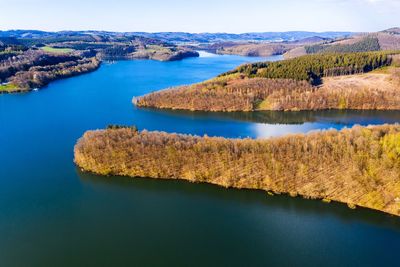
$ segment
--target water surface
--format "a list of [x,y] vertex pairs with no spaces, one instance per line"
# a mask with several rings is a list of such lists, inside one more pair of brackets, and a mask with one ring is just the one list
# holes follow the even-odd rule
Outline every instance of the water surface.
[[262,59],[233,56],[209,56],[176,62],[138,61],[121,61],[114,64],[105,64],[96,72],[52,83],[41,91],[24,94],[0,95],[0,266],[118,266],[122,265],[223,266],[309,265],[314,266],[397,265],[400,246],[400,219],[385,214],[363,209],[349,210],[345,205],[278,196],[271,197],[260,191],[229,190],[210,185],[183,182],[107,177],[81,173],[73,164],[73,147],[77,139],[88,129],[103,128],[109,124],[134,124],[143,129],[213,136],[260,138],[323,129],[350,127],[357,123],[362,125],[400,122],[400,112],[354,111],[297,112],[213,113],[137,109],[130,104],[132,97],[168,87],[202,81],[243,63]]

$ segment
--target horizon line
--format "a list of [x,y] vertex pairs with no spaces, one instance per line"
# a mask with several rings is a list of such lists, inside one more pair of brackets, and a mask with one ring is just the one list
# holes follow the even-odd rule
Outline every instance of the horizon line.
[[[301,30],[296,30],[274,31],[248,31],[235,33],[233,32],[228,32],[218,31],[214,32],[210,31],[195,32],[183,31],[130,31],[105,30],[88,29],[76,30],[77,29],[71,30],[52,30],[34,29],[12,28],[7,29],[0,29],[0,32],[15,31],[34,31],[51,33],[70,32],[95,32],[118,33],[149,33],[153,34],[160,33],[177,33],[200,34],[232,34],[236,35],[252,33],[289,33],[293,32],[324,33],[333,33],[331,32],[340,33],[366,33],[377,32],[375,31],[362,31],[340,30],[329,30],[323,31]],[[380,31],[383,31],[398,27],[392,27]]]

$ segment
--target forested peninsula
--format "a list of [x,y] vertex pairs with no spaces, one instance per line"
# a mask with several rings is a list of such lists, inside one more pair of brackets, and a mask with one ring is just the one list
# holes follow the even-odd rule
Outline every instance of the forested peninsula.
[[357,206],[373,209],[400,216],[400,125],[384,125],[365,127],[357,126],[339,131],[334,130],[304,134],[299,134],[267,139],[229,139],[214,137],[201,137],[157,132],[139,131],[133,127],[111,127],[105,130],[89,131],[77,142],[74,150],[75,162],[82,170],[104,175],[117,175],[135,177],[145,177],[161,179],[181,179],[193,182],[210,183],[226,187],[264,190],[272,194],[286,193],[294,196],[346,203],[353,208]]
[[288,110],[292,111],[303,110],[352,109],[400,110],[400,56],[398,51],[377,51],[375,52],[340,53],[324,53],[311,55],[275,62],[266,62],[243,65],[232,71],[222,74],[215,78],[198,84],[168,89],[149,94],[132,100],[138,107],[149,107],[169,109],[178,109],[210,111],[244,111],[267,110]]
[[55,80],[78,75],[96,70],[100,65],[100,60],[94,56],[86,57],[84,55],[74,54],[62,54],[48,53],[38,50],[28,50],[11,56],[11,52],[8,57],[0,61],[0,81],[5,81],[0,84],[0,93],[5,93],[29,91],[33,89],[42,87]]

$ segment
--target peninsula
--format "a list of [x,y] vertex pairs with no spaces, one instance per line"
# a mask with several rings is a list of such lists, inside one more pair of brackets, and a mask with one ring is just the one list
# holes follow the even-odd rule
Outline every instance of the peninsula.
[[264,190],[274,194],[286,193],[295,196],[299,195],[307,198],[346,203],[352,208],[359,206],[377,210],[400,216],[400,152],[400,125],[384,125],[383,126],[363,127],[358,126],[340,131],[333,130],[306,134],[300,134],[262,140],[244,139],[229,139],[213,137],[201,137],[157,132],[139,131],[134,127],[110,127],[106,130],[88,131],[77,143],[74,150],[75,162],[82,170],[102,175],[115,175],[135,177],[146,177],[160,179],[182,179],[194,182],[205,182],[227,187]]
[[265,62],[243,65],[232,71],[220,75],[213,79],[197,84],[164,90],[133,99],[134,104],[140,107],[149,107],[167,109],[178,109],[210,111],[244,111],[267,110],[289,110],[293,111],[304,110],[349,109],[359,109],[396,110],[400,109],[400,56],[398,51],[375,51],[373,52],[341,53],[325,53],[302,56],[297,58],[274,62]]

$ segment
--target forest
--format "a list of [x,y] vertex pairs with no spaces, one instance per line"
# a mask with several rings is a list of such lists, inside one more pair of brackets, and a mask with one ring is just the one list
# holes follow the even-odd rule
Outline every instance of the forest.
[[324,53],[343,53],[360,52],[377,51],[381,50],[378,38],[372,36],[368,36],[359,41],[352,44],[338,44],[330,45],[322,44],[318,44],[307,46],[305,48],[307,54]]
[[249,64],[243,65],[232,71],[225,73],[219,76],[227,76],[239,73],[251,78],[256,77],[276,79],[284,79],[305,80],[309,81],[312,85],[318,85],[323,77],[331,76],[348,75],[368,72],[391,64],[391,59],[390,55],[397,54],[397,52],[389,51],[381,51],[377,52],[347,53],[333,53],[309,55],[287,60],[274,62],[266,62]]
[[264,190],[276,194],[286,193],[292,196],[302,196],[306,198],[338,201],[347,204],[351,207],[360,206],[378,210],[400,216],[400,125],[384,125],[365,127],[357,126],[339,131],[333,130],[265,139],[228,139],[216,137],[203,137],[155,132],[139,131],[135,128],[119,127],[87,132],[77,143],[74,150],[75,162],[82,170],[104,175],[115,175],[164,179],[182,179],[194,182],[205,182],[227,187]]

